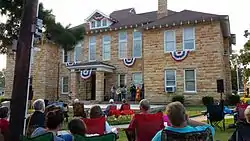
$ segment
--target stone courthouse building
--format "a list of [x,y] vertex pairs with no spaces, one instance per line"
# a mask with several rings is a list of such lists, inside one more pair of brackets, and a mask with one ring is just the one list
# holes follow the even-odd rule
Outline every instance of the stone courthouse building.
[[[84,39],[75,46],[74,50],[70,51],[65,51],[51,43],[47,42],[40,46],[40,51],[35,53],[32,74],[32,84],[35,98],[60,99],[67,99],[69,93],[82,100],[89,100],[104,101],[104,98],[110,96],[111,87],[123,84],[129,87],[131,83],[138,85],[144,84],[145,97],[154,102],[165,102],[170,101],[172,96],[179,95],[184,95],[187,100],[192,100],[196,101],[205,95],[218,96],[216,79],[224,79],[225,93],[231,93],[231,75],[229,61],[229,57],[231,53],[232,36],[230,32],[229,16],[225,15],[219,15],[193,11],[189,10],[185,10],[178,12],[169,10],[167,0],[158,0],[158,10],[144,13],[136,13],[135,9],[131,8],[115,11],[108,15],[97,10],[87,18],[85,23],[74,28],[85,31]],[[6,94],[10,96],[12,89],[15,54],[8,55],[7,61],[6,84]]]

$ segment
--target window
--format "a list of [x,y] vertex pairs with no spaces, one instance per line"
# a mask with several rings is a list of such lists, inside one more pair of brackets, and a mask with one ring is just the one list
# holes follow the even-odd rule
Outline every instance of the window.
[[165,31],[164,36],[164,52],[171,52],[176,50],[176,42],[175,31]]
[[110,60],[110,51],[111,41],[111,37],[107,35],[104,35],[103,38],[103,50],[102,48],[103,53],[102,51],[103,55],[101,56],[103,56],[103,60]]
[[68,93],[69,91],[69,78],[67,77],[62,77],[62,94]]
[[94,36],[90,37],[89,42],[89,61],[95,61],[96,59],[96,38],[97,37]]
[[142,73],[138,72],[137,73],[133,73],[133,85],[134,83],[137,87],[138,83],[140,85],[142,85],[143,81],[142,80]]
[[105,26],[103,27],[107,26],[107,19],[103,19],[102,22],[102,26]]
[[119,74],[118,77],[118,87],[122,85],[126,85],[126,75],[124,74]]
[[91,28],[95,28],[95,21],[91,21]]
[[101,27],[102,25],[101,24],[101,20],[96,21],[97,23],[97,27]]
[[69,53],[70,52],[63,50],[63,63],[66,63],[70,61],[69,58],[70,60],[69,56],[70,58]]
[[191,69],[187,69],[189,70],[185,70],[184,73],[184,92],[196,92],[196,71]]
[[120,32],[119,35],[119,55],[118,55],[120,59],[128,58],[127,57],[127,33],[125,32]]
[[165,70],[165,87],[176,87],[176,70]]
[[194,50],[195,48],[195,31],[194,27],[190,27],[188,28],[184,28],[183,35],[183,50]]
[[83,44],[79,43],[75,46],[74,51],[74,60],[75,62],[80,61],[82,61],[80,59],[82,52],[82,45]]
[[142,55],[142,37],[141,32],[134,32],[133,35],[133,57],[136,58],[140,58]]

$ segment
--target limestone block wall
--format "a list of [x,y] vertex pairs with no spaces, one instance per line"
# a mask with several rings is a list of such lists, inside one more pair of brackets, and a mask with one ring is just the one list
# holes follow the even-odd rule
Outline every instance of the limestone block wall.
[[[219,22],[211,24],[207,24],[199,25],[195,26],[195,39],[196,47],[195,51],[190,52],[188,57],[181,62],[177,62],[173,59],[169,53],[164,53],[164,30],[151,30],[143,32],[144,68],[144,75],[145,97],[153,101],[162,102],[169,102],[172,96],[178,94],[184,94],[187,99],[195,102],[200,101],[202,96],[208,95],[216,97],[220,97],[216,92],[216,79],[224,79],[229,85],[229,80],[225,75],[225,63],[224,49],[223,39]],[[176,69],[176,77],[177,89],[176,93],[172,94],[167,94],[164,89],[164,69]],[[184,69],[196,69],[196,85],[197,93],[184,93]],[[177,50],[182,50],[182,43],[183,27],[177,27],[170,30],[175,30],[176,34],[176,46]],[[228,93],[229,89],[226,89],[226,93]]]
[[[115,66],[116,68],[115,72],[111,74],[107,73],[105,73],[106,77],[108,78],[107,81],[106,93],[109,93],[111,88],[113,84],[117,85],[118,74],[126,74],[126,79],[127,85],[130,85],[132,81],[132,74],[136,72],[140,72],[143,73],[143,56],[142,54],[142,58],[137,58],[135,64],[131,67],[127,67],[123,64],[123,60],[119,58],[118,54],[119,46],[119,34],[122,30],[120,31],[114,31],[89,35],[85,35],[84,42],[83,57],[82,57],[84,61],[88,62],[89,48],[89,38],[92,36],[96,36],[96,51],[97,61],[102,61],[105,63]],[[105,61],[103,61],[102,56],[102,43],[103,35],[110,35],[111,37],[111,60]],[[127,45],[128,49],[127,51],[128,55],[128,59],[132,57],[133,43],[133,31],[135,30],[130,29],[126,30],[127,34]]]
[[[58,76],[57,78],[58,66],[56,62],[57,62],[59,57],[58,54],[58,48],[56,45],[49,43],[45,43],[43,46],[39,45],[36,46],[40,48],[40,51],[34,53],[34,60],[32,65],[31,66],[31,73],[32,79],[33,85],[32,83],[34,94],[34,99],[41,98],[54,99],[55,97],[55,93],[57,90],[57,82]],[[6,97],[11,97],[13,85],[14,76],[15,56],[14,54],[10,55],[11,54],[7,55],[6,78],[6,87],[5,94],[6,92]]]

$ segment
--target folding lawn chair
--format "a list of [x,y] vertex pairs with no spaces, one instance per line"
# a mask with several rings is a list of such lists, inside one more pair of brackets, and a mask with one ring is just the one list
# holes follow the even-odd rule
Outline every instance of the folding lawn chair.
[[116,141],[116,134],[114,133],[111,133],[107,134],[96,136],[87,137],[83,135],[74,135],[74,141]]
[[31,137],[33,138],[23,136],[21,141],[54,141],[54,137],[53,133],[48,133],[35,137]]
[[164,129],[163,131],[162,129],[162,132],[161,141],[213,141],[213,137],[212,132],[208,127],[206,130],[202,131],[189,132],[185,133],[176,132]]
[[[225,116],[223,103],[218,104],[220,105],[215,104],[211,104],[207,105],[207,119],[208,123],[212,124],[211,125],[211,126],[220,128],[222,131],[222,128],[225,132]],[[220,123],[222,123],[222,126],[220,126]]]

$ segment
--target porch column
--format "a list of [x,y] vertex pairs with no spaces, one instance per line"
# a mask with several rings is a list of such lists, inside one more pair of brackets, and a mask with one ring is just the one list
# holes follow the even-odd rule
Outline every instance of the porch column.
[[70,77],[71,84],[70,82],[71,88],[70,86],[71,90],[71,93],[72,91],[71,96],[71,97],[73,101],[76,97],[76,91],[77,85],[76,87],[77,79],[77,74],[75,73],[78,73],[73,70],[71,70]]
[[96,100],[99,101],[104,101],[104,72],[100,71],[96,71]]

